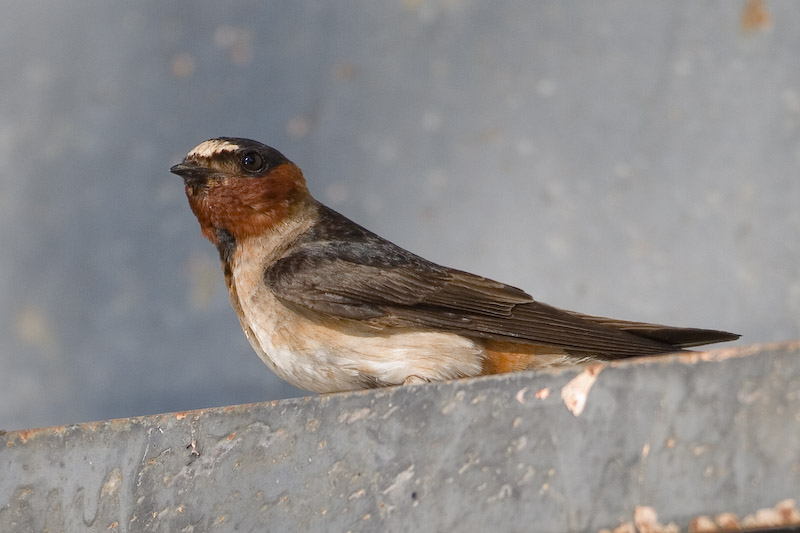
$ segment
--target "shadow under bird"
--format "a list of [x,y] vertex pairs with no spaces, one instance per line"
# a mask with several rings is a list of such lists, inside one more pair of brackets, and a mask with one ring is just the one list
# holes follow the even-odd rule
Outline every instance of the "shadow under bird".
[[266,365],[287,382],[309,391],[328,392],[431,381],[674,352],[693,346],[738,339],[738,335],[714,330],[675,327],[592,316],[561,309],[536,301],[523,290],[486,278],[433,263],[378,236],[315,200],[310,194],[301,170],[274,148],[243,138],[216,138],[201,143],[170,171],[184,178],[186,196],[206,238],[218,248],[229,297],[249,341]]

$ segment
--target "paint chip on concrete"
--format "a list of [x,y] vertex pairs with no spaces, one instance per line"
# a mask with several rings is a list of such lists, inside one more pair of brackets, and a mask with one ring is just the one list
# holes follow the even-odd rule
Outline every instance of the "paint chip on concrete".
[[602,365],[592,365],[587,368],[563,387],[561,392],[561,396],[568,409],[576,416],[580,416],[585,407],[589,392],[603,367]]

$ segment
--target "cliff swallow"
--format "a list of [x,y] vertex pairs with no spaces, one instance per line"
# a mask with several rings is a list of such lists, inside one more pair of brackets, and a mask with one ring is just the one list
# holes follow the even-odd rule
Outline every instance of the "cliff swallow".
[[203,235],[217,247],[230,299],[249,342],[267,366],[287,382],[309,391],[328,392],[465,377],[673,352],[697,345],[733,340],[739,335],[713,330],[674,327],[597,317],[559,309],[537,301],[523,290],[486,278],[433,263],[378,236],[312,198],[300,169],[274,148],[243,138],[216,138],[203,142],[170,170],[184,179],[189,204],[200,224]]

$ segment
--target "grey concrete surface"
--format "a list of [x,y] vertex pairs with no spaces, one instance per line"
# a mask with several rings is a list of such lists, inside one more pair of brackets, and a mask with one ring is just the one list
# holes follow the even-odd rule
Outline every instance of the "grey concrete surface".
[[[733,513],[743,525],[758,513],[800,493],[800,341],[793,344],[641,360],[594,368],[592,384],[589,372],[523,373],[430,385],[403,387],[7,433],[0,438],[0,530],[10,533],[34,531],[291,531],[548,532],[595,531],[632,521],[636,507],[650,506],[662,524],[673,523],[685,531],[696,517]],[[585,400],[582,412],[574,407],[581,394]],[[800,527],[800,513],[791,520]]]
[[303,167],[313,192],[322,200],[384,236],[435,261],[509,282],[552,304],[594,314],[737,331],[746,343],[800,338],[800,3],[767,2],[771,23],[748,30],[741,25],[744,2],[682,3],[435,0],[315,2],[142,2],[119,4],[85,0],[71,3],[17,2],[5,6],[0,30],[0,428],[13,429],[274,399],[303,394],[274,378],[251,351],[228,304],[213,248],[201,237],[178,180],[166,170],[199,141],[219,135],[249,136],[276,146]]

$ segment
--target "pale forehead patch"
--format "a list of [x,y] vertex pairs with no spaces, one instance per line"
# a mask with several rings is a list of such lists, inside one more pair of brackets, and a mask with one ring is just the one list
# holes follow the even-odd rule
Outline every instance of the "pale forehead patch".
[[202,143],[189,152],[188,157],[210,158],[220,153],[234,151],[240,148],[240,146],[227,140],[213,139]]

